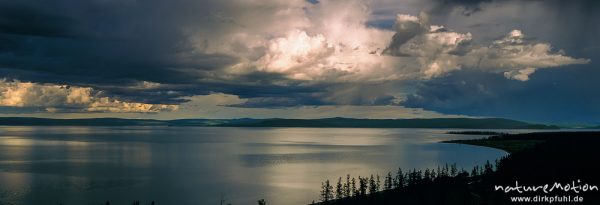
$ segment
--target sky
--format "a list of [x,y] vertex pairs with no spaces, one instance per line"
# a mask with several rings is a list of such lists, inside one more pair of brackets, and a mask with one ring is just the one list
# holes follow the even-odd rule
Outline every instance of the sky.
[[0,0],[0,116],[68,118],[107,117],[165,119],[190,118],[313,118],[336,117],[374,118],[500,117],[533,122],[558,123],[600,123],[600,71],[597,67],[600,50],[599,34],[600,2],[592,0],[560,1],[556,0],[284,0],[25,0]]

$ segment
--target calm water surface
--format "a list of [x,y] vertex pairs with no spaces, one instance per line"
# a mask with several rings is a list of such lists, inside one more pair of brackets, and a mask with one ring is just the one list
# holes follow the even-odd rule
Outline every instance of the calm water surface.
[[158,204],[219,204],[222,197],[231,204],[255,204],[258,199],[264,198],[270,204],[306,204],[318,198],[321,182],[327,179],[336,179],[347,174],[354,176],[376,174],[383,175],[398,168],[432,168],[444,163],[455,163],[460,167],[470,168],[475,165],[504,156],[505,152],[494,149],[465,145],[436,143],[448,139],[478,138],[482,136],[447,135],[443,129],[367,129],[291,128],[213,128],[191,127],[0,127],[0,204],[99,204],[108,200],[113,204],[129,204],[136,199],[144,203],[154,200]]

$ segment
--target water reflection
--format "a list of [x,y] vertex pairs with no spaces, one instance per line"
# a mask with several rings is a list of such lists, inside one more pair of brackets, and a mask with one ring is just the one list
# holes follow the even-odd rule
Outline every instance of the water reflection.
[[495,159],[506,153],[498,150],[462,145],[435,143],[448,137],[466,138],[479,136],[453,136],[442,134],[447,130],[403,129],[342,129],[272,128],[206,128],[184,127],[0,127],[0,203],[29,204],[94,204],[109,200],[116,204],[125,204],[134,200],[149,201],[153,200],[162,204],[217,204],[222,194],[231,204],[255,204],[257,199],[264,198],[271,204],[305,204],[317,198],[321,181],[351,174],[355,176],[376,173],[382,175],[401,166],[405,168],[432,168],[445,163],[455,163],[466,168]]

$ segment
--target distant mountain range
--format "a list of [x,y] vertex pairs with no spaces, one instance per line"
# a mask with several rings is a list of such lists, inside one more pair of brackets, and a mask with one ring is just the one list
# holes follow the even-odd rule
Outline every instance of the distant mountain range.
[[585,129],[600,129],[600,126],[592,126],[590,127],[585,127]]
[[282,119],[278,118],[266,119],[252,119],[248,118],[234,119],[188,119],[166,120],[140,119],[104,118],[64,119],[36,118],[10,117],[0,118],[0,125],[9,126],[192,126],[215,127],[310,127],[333,128],[452,128],[475,129],[559,129],[559,127],[552,125],[536,124],[513,120],[500,118],[444,118],[422,119],[365,119],[343,118],[301,119]]

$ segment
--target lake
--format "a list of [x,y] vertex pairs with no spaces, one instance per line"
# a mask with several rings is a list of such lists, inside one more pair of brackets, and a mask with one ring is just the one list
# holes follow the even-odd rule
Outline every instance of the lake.
[[16,127],[0,126],[0,204],[102,204],[108,200],[113,204],[129,204],[137,199],[144,205],[153,200],[158,204],[219,204],[222,199],[231,204],[257,204],[257,200],[264,198],[268,204],[308,204],[313,200],[318,201],[321,182],[327,179],[337,182],[337,178],[349,174],[353,176],[376,174],[383,176],[389,171],[394,172],[399,167],[406,169],[434,168],[441,165],[454,163],[469,170],[475,165],[480,165],[506,155],[502,150],[466,145],[437,143],[441,140],[479,138],[483,136],[454,135],[446,134],[447,129],[379,129],[345,128],[232,128],[198,127]]

